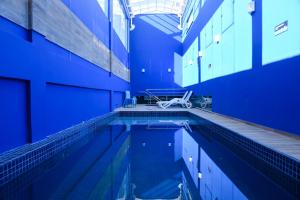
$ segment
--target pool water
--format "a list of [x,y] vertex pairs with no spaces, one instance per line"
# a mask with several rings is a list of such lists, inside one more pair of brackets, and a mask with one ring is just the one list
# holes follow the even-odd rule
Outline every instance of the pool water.
[[202,128],[205,121],[199,121],[186,117],[158,117],[154,118],[140,117],[118,117],[109,124],[88,137],[84,138],[71,147],[47,161],[12,183],[1,189],[0,199],[103,199],[126,199],[130,200],[137,199],[232,199],[297,199],[297,191],[291,190],[287,186],[271,176],[259,170],[265,166],[255,163],[255,159],[243,154],[236,148],[231,148],[229,144],[222,141]]

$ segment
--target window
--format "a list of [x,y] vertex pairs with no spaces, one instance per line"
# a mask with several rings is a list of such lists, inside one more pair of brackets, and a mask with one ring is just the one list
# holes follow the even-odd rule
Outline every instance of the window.
[[97,0],[98,3],[106,16],[108,15],[108,0]]
[[187,35],[189,30],[193,23],[196,19],[199,13],[200,5],[200,0],[189,0],[187,3],[183,16],[183,33],[182,31],[183,40]]
[[185,7],[185,4],[186,0],[128,0],[128,6],[130,14],[132,15],[147,14],[159,13],[178,14],[176,15],[181,14]]
[[202,0],[201,7],[203,7],[206,1],[207,0]]
[[202,55],[201,60],[201,82],[215,78],[231,74],[252,68],[252,18],[245,8],[248,4],[248,0],[241,0],[237,1],[231,0],[224,0],[223,2],[202,30],[200,34],[200,42]]
[[125,13],[122,5],[120,1],[121,0],[113,0],[113,27],[115,31],[119,37],[126,49],[128,49],[128,21],[125,15]]

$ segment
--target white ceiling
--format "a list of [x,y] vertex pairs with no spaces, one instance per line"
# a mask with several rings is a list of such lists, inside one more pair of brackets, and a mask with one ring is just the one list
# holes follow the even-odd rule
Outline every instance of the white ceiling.
[[168,14],[173,14],[182,15],[183,12],[185,7],[186,3],[189,0],[127,0],[127,4],[130,15],[149,14],[161,13]]

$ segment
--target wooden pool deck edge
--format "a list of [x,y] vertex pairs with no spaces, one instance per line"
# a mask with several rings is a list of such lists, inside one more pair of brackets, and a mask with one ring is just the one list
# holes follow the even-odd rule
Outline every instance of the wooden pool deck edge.
[[300,163],[300,138],[298,135],[281,131],[276,130],[271,128],[256,124],[231,117],[209,111],[204,110],[196,108],[187,109],[183,108],[176,108],[162,109],[156,106],[138,105],[134,108],[119,108],[114,111],[118,111],[137,112],[137,111],[144,112],[161,112],[168,111],[181,112],[188,112],[195,115],[205,119],[222,127],[264,146],[293,159]]

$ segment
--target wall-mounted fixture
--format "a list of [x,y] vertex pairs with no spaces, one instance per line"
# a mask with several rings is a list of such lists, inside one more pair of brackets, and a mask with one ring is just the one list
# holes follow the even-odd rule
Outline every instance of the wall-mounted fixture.
[[168,68],[168,71],[169,73],[173,71],[172,70],[171,68]]
[[287,20],[283,22],[278,25],[275,26],[274,31],[274,35],[276,36],[284,32],[288,31],[288,22]]
[[189,158],[189,162],[192,162],[193,159],[191,155]]
[[255,11],[255,1],[250,1],[247,5],[247,11],[251,16]]
[[143,67],[141,70],[142,73],[145,73],[145,69]]
[[198,54],[199,57],[202,58],[204,53],[202,52],[204,51],[199,51]]
[[198,172],[198,178],[201,179],[202,179],[202,173],[200,172]]
[[135,24],[134,26],[133,21],[134,15],[133,15],[131,16],[130,17],[130,31],[133,31],[135,28]]
[[220,34],[216,34],[214,37],[214,42],[218,44],[220,43],[221,39],[221,35]]
[[193,65],[193,61],[191,60],[189,60],[189,65]]
[[182,15],[180,14],[176,15],[179,17],[179,25],[176,27],[180,30],[183,30],[182,23]]

